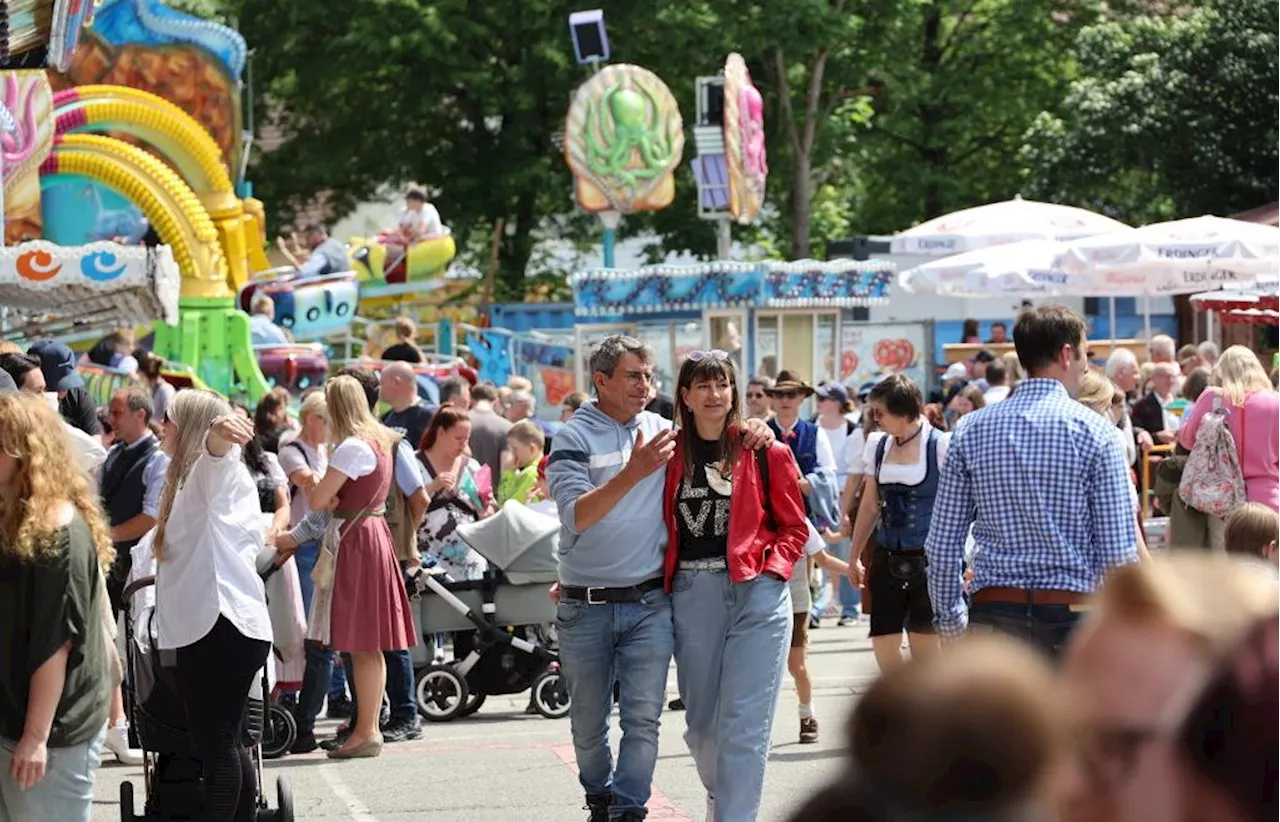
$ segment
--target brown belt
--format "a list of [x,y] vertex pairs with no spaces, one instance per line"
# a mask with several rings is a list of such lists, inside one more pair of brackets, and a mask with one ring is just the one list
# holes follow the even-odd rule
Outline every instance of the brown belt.
[[976,603],[993,603],[1027,605],[1079,605],[1085,602],[1087,595],[1079,592],[1053,589],[1022,589],[1006,587],[985,587],[974,593],[972,601]]

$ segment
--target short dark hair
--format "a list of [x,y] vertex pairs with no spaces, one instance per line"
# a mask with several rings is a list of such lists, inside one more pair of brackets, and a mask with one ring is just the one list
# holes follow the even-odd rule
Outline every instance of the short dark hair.
[[496,387],[490,382],[481,382],[472,387],[471,392],[472,399],[481,401],[494,402],[498,399],[498,392]]
[[416,200],[425,203],[428,198],[424,189],[415,186],[407,189],[404,196],[405,200]]
[[41,370],[41,360],[37,357],[22,353],[2,353],[0,357],[0,370],[7,372],[17,386],[21,387],[28,373],[33,370]]
[[882,403],[886,412],[894,416],[913,419],[921,416],[923,407],[923,394],[918,384],[907,375],[900,373],[894,373],[886,376],[872,388],[868,396],[868,400]]
[[989,385],[1003,385],[1007,377],[1007,369],[1001,360],[995,360],[988,365],[986,373],[986,379]]
[[1002,321],[996,321],[991,324],[990,328],[993,330],[996,328],[1007,329],[1007,324]]
[[467,383],[461,376],[454,375],[442,380],[439,384],[439,404],[443,405],[448,402],[461,395]]
[[338,371],[334,376],[347,376],[356,380],[365,392],[370,411],[375,412],[380,396],[380,381],[377,375],[368,369],[354,366],[348,366]]
[[144,411],[144,421],[149,423],[154,415],[154,408],[152,392],[139,386],[135,385],[118,390],[114,396],[123,398],[130,413]]
[[1030,374],[1053,364],[1062,348],[1068,346],[1074,349],[1082,345],[1085,340],[1086,327],[1084,318],[1077,312],[1065,306],[1049,304],[1027,309],[1019,314],[1013,332],[1014,345],[1020,364]]
[[582,392],[575,391],[567,395],[562,402],[562,406],[569,407],[576,411],[588,398],[586,394]]
[[314,234],[323,234],[328,233],[326,229],[321,223],[315,222],[309,222],[304,227],[303,232],[305,235]]

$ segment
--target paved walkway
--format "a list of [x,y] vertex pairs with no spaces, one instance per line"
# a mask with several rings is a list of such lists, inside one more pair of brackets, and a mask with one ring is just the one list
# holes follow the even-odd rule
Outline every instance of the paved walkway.
[[[554,822],[585,819],[570,743],[568,720],[553,721],[523,714],[528,696],[490,699],[474,717],[443,724],[427,724],[422,740],[388,746],[379,759],[331,763],[320,752],[266,763],[266,780],[273,807],[276,776],[287,775],[293,784],[296,819],[322,822],[509,822],[518,818]],[[843,725],[856,695],[876,676],[865,624],[839,628],[829,619],[823,628],[813,632],[808,663],[815,682],[815,710],[822,724],[822,739],[818,745],[799,745],[795,694],[787,676],[775,726],[768,781],[760,822],[784,822],[800,801],[836,775],[843,761]],[[683,713],[664,712],[659,756],[648,820],[652,822],[702,822],[705,797],[682,738]],[[108,765],[98,771],[95,822],[119,820],[119,782],[131,778],[141,802],[141,768]],[[668,686],[675,696],[674,668]],[[322,723],[327,734],[335,723]]]

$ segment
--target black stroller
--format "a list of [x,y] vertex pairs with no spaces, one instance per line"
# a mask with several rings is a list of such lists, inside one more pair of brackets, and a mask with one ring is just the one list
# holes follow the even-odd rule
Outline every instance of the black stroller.
[[556,577],[559,521],[514,502],[508,502],[499,513],[489,519],[459,526],[456,533],[490,563],[483,580],[458,582],[423,569],[411,580],[410,595],[419,599],[419,624],[425,639],[439,632],[455,632],[453,664],[427,664],[416,671],[416,696],[420,714],[429,721],[446,721],[476,713],[488,695],[506,695],[531,690],[533,709],[546,718],[561,718],[569,713],[570,702],[548,626],[555,621],[555,609],[547,590]]
[[[130,583],[124,591],[127,702],[133,726],[142,749],[145,798],[142,815],[135,814],[134,783],[125,780],[120,787],[121,822],[177,822],[202,818],[202,774],[186,728],[186,706],[167,652],[158,650],[153,608],[136,615],[132,606],[135,593],[155,584],[155,576],[147,576]],[[256,800],[258,822],[294,822],[292,787],[287,775],[276,778],[277,807],[270,810],[263,789],[262,742],[266,701],[269,691],[266,668],[247,698],[243,729],[245,746],[249,748],[257,767],[258,794]],[[145,619],[146,632],[138,636],[136,619]]]

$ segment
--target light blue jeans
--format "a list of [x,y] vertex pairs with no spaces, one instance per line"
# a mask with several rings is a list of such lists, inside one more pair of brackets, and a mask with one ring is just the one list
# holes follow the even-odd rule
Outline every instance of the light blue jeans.
[[714,822],[754,822],[759,811],[773,723],[792,626],[792,606],[787,584],[768,575],[734,585],[725,570],[677,572],[673,582],[673,610],[676,636],[675,653],[680,694],[686,709],[686,741],[703,784],[714,803]]
[[92,822],[95,776],[106,733],[106,724],[93,740],[68,747],[49,749],[44,779],[26,791],[20,790],[10,773],[13,752],[17,742],[6,738],[0,738],[0,822]]
[[[839,579],[838,586],[842,617],[858,619],[860,615],[861,593],[859,589],[854,587],[847,574],[842,574]],[[821,574],[822,583],[817,600],[813,605],[810,613],[814,618],[821,619],[831,598],[830,583],[830,574],[822,569]],[[849,539],[838,543],[826,546],[828,553],[845,562],[851,562],[852,544]]]
[[[570,723],[581,785],[588,796],[613,795],[609,818],[617,820],[625,811],[645,813],[658,751],[658,733],[674,639],[670,598],[661,588],[647,592],[639,602],[592,605],[582,601],[561,599],[557,609],[557,628],[562,672],[571,698]],[[620,684],[619,713],[622,736],[615,769],[608,739],[614,680]]]

